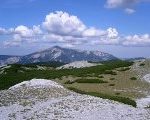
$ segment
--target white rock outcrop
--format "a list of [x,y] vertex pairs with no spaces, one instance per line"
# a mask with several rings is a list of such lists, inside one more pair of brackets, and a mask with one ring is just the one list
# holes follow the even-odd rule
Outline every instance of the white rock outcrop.
[[99,64],[97,63],[90,63],[87,61],[77,61],[70,63],[57,68],[58,69],[66,69],[77,68],[81,68],[94,66],[101,65],[99,62]]
[[149,120],[150,118],[150,110],[142,107],[137,108],[127,105],[112,101],[86,95],[81,95],[70,91],[66,89],[62,86],[55,82],[50,80],[38,79],[31,79],[33,80],[23,82],[12,87],[8,90],[0,91],[0,119],[3,120],[25,120],[29,119],[36,120],[50,120],[54,119],[63,120]]

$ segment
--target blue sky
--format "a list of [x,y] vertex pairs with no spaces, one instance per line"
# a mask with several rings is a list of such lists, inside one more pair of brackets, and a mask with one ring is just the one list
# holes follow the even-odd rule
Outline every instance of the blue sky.
[[[116,0],[55,0],[0,0],[0,54],[9,54],[22,55],[30,53],[39,50],[43,49],[48,48],[54,45],[59,45],[65,47],[69,47],[83,49],[99,50],[111,53],[118,57],[137,57],[139,56],[150,57],[150,39],[150,4],[149,0],[131,0],[131,3],[127,0],[121,0],[120,4]],[[75,15],[77,18],[73,19]]]

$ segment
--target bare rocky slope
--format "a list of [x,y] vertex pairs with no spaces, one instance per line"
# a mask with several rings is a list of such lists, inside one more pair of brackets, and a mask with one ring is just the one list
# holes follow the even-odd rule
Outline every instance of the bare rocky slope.
[[[146,83],[150,85],[150,59],[143,59],[141,60],[136,60],[134,65],[132,66],[132,70],[136,72],[137,76],[142,80],[148,82]],[[142,99],[137,100],[137,103],[139,103],[139,107],[142,106],[146,106],[144,107],[149,106],[150,106],[150,92],[147,92],[146,95],[148,95],[144,98],[140,98]]]
[[149,109],[146,109],[142,107],[135,108],[128,105],[126,105],[116,102],[108,100],[90,96],[86,95],[82,95],[69,91],[59,84],[50,80],[38,79],[31,79],[33,80],[23,82],[14,86],[13,86],[7,90],[1,91],[0,92],[0,119],[5,120],[40,120],[149,120],[150,118],[150,113]]
[[76,62],[71,62],[73,63],[66,64],[57,68],[58,69],[65,69],[78,68],[90,67],[98,65],[102,65],[99,63],[90,63],[87,61],[74,61]]

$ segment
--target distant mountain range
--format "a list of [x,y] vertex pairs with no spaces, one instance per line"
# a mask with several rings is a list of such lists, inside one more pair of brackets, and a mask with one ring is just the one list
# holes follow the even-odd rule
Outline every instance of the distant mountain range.
[[28,55],[22,56],[16,56],[0,55],[0,65],[9,64],[19,63],[20,64],[27,64],[41,62],[60,61],[58,62],[68,63],[76,61],[87,61],[96,62],[103,61],[114,60],[118,59],[118,58],[110,54],[104,52],[98,51],[84,51],[73,49],[66,48],[62,48],[58,46],[55,46],[48,49],[41,51],[36,52]]
[[134,58],[125,58],[121,60],[125,60],[130,61],[140,60],[147,59],[143,57],[136,57]]
[[18,63],[20,61],[21,57],[22,56],[18,56],[6,55],[0,55],[0,65],[11,64]]

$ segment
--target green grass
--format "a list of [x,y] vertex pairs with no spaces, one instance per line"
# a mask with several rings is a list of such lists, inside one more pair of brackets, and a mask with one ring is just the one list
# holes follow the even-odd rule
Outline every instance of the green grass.
[[[130,66],[134,63],[131,62],[118,60],[119,61],[114,61],[104,62],[103,65],[100,65],[86,68],[70,69],[66,69],[54,70],[56,69],[48,70],[35,70],[37,69],[31,70],[26,70],[22,69],[22,65],[13,65],[9,68],[5,70],[6,74],[1,74],[0,77],[0,90],[4,89],[8,89],[8,88],[25,80],[29,80],[33,78],[50,79],[60,78],[64,76],[68,76],[70,75],[78,77],[86,77],[90,74],[93,74],[94,76],[98,76],[102,74],[114,74],[116,73],[111,70],[117,69],[115,68],[126,67]],[[24,72],[19,72],[22,71]]]
[[102,98],[105,99],[113,100],[116,101],[126,104],[130,105],[134,107],[136,107],[137,106],[135,101],[131,99],[126,97],[116,96],[109,95],[95,92],[87,92],[77,89],[73,87],[68,87],[68,89],[78,93],[83,94],[89,95]]

